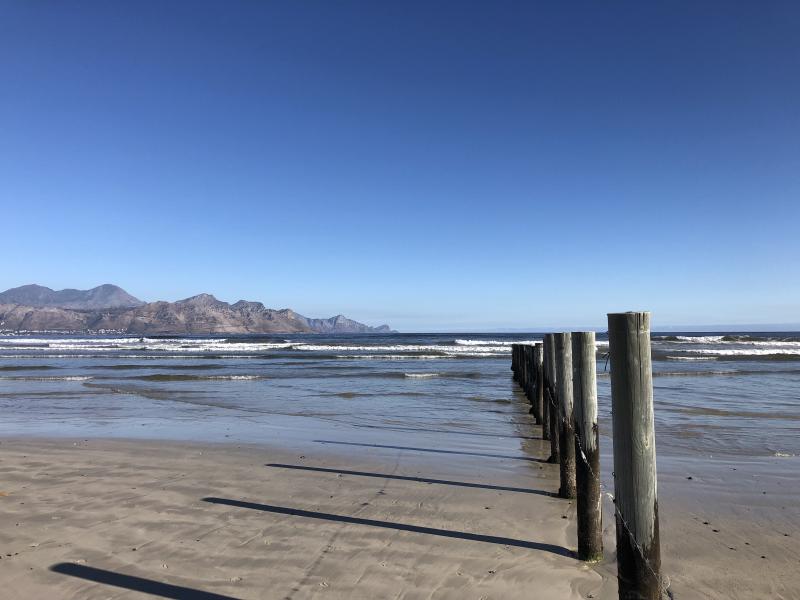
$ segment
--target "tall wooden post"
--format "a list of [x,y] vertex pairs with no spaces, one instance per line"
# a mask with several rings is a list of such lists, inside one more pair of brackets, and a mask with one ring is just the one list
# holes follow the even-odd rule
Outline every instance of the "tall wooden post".
[[578,559],[586,561],[598,561],[603,559],[601,491],[600,485],[599,434],[597,419],[596,350],[595,332],[574,332],[572,338],[573,384],[577,509]]
[[560,472],[560,484],[559,495],[564,498],[576,498],[575,455],[573,412],[573,382],[571,333],[559,333],[555,335],[556,375],[558,402],[558,417]]
[[543,351],[541,343],[536,343],[533,348],[534,387],[532,400],[533,412],[536,424],[543,424],[543,386],[542,382],[543,374]]
[[523,388],[526,399],[531,405],[529,408],[529,413],[533,412],[531,400],[532,396],[531,390],[532,390],[534,376],[532,358],[532,346],[528,345],[523,346],[524,350],[525,373],[526,373],[525,381]]
[[534,345],[527,345],[528,380],[526,390],[526,396],[530,404],[530,413],[536,418],[534,402],[533,403],[534,395],[536,372],[534,358]]
[[524,375],[522,385],[523,389],[526,399],[530,400],[530,395],[529,391],[531,374],[530,371],[530,345],[522,345],[523,353],[522,355],[523,359],[523,371]]
[[660,552],[654,423],[649,311],[608,314],[608,323],[611,378],[616,529],[619,596],[620,600],[656,600],[661,598]]
[[551,455],[547,462],[556,463],[560,463],[558,424],[558,410],[556,402],[556,386],[555,349],[554,334],[546,334],[543,341],[544,347],[545,391],[545,399],[548,403],[549,417],[549,437],[551,448]]
[[513,378],[516,382],[517,379],[518,363],[518,354],[519,344],[512,344],[512,352],[511,369],[513,374]]
[[544,339],[541,345],[542,367],[541,375],[540,392],[542,396],[542,436],[544,440],[550,440],[550,418],[549,395],[547,392],[547,388],[548,382],[546,364],[547,360]]

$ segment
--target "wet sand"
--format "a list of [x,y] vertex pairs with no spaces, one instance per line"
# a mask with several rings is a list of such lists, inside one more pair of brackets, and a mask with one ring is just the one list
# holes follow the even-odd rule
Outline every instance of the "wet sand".
[[[160,597],[215,598],[202,593],[238,598],[528,598],[544,589],[553,598],[607,597],[603,576],[572,558],[574,524],[567,504],[547,493],[554,488],[555,466],[530,462],[485,477],[474,471],[481,459],[445,461],[420,459],[410,451],[333,453],[322,443],[300,454],[265,448],[156,442],[35,440],[5,440],[0,446],[2,479],[0,587],[12,598],[133,598],[141,595],[127,589],[149,590]],[[417,481],[398,477],[422,477],[431,481]]]
[[[0,587],[9,598],[286,598],[616,598],[611,502],[606,500],[605,533],[607,560],[591,568],[573,559],[575,528],[574,505],[551,495],[557,488],[557,467],[536,460],[547,455],[543,441],[527,440],[530,459],[514,460],[459,453],[448,455],[404,449],[315,443],[299,451],[260,446],[112,440],[5,439],[0,445],[0,552]],[[759,477],[742,476],[737,466],[724,462],[702,473],[692,472],[690,461],[666,460],[659,477],[664,565],[675,598],[797,598],[800,588],[797,483],[776,475],[786,466],[758,465]],[[741,480],[741,494],[731,498],[727,476]]]
[[670,579],[676,599],[693,598],[800,599],[800,478],[800,461],[797,457],[698,459],[665,457],[659,459],[659,502],[664,572]]

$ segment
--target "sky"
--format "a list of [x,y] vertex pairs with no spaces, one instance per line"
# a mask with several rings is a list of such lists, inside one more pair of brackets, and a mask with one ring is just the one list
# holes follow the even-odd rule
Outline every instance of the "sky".
[[143,300],[175,300],[207,291],[230,303],[243,298],[317,317],[339,314],[405,331],[602,326],[609,311],[650,310],[657,325],[800,323],[800,2],[475,2],[459,1],[109,2],[0,0],[0,289],[36,282],[56,289],[116,283]]

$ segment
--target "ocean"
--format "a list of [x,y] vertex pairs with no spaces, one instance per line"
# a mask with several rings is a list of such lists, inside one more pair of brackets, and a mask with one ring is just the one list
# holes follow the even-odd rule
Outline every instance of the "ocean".
[[[0,335],[0,436],[113,437],[293,445],[300,447],[311,441],[342,446],[448,449],[453,452],[520,454],[532,432],[523,397],[510,376],[510,344],[542,340],[542,334],[456,334],[204,336],[190,337],[138,337],[115,335]],[[656,435],[659,457],[791,457],[800,455],[800,333],[676,333],[652,334]],[[598,389],[602,440],[610,436],[610,395],[605,335],[598,334]]]

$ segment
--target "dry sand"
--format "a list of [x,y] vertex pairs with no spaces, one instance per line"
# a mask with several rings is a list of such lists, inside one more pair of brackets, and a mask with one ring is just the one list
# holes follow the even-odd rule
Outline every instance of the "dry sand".
[[[615,598],[612,520],[606,515],[607,561],[592,568],[571,557],[575,547],[574,506],[549,494],[557,488],[557,467],[536,461],[547,454],[542,441],[529,441],[532,460],[495,461],[493,469],[479,456],[440,457],[412,451],[311,445],[301,453],[267,447],[134,441],[8,439],[0,445],[0,597],[18,599],[211,598],[494,598]],[[778,508],[794,498],[760,493],[755,484],[730,511],[723,510],[725,499],[714,498],[714,482],[703,475],[687,475],[675,464],[662,476],[662,531],[665,572],[669,573],[675,598],[799,598],[800,592],[796,506]],[[768,523],[742,517],[748,507],[757,512],[756,495],[786,520],[770,518]],[[684,489],[696,490],[688,496],[674,493]]]

